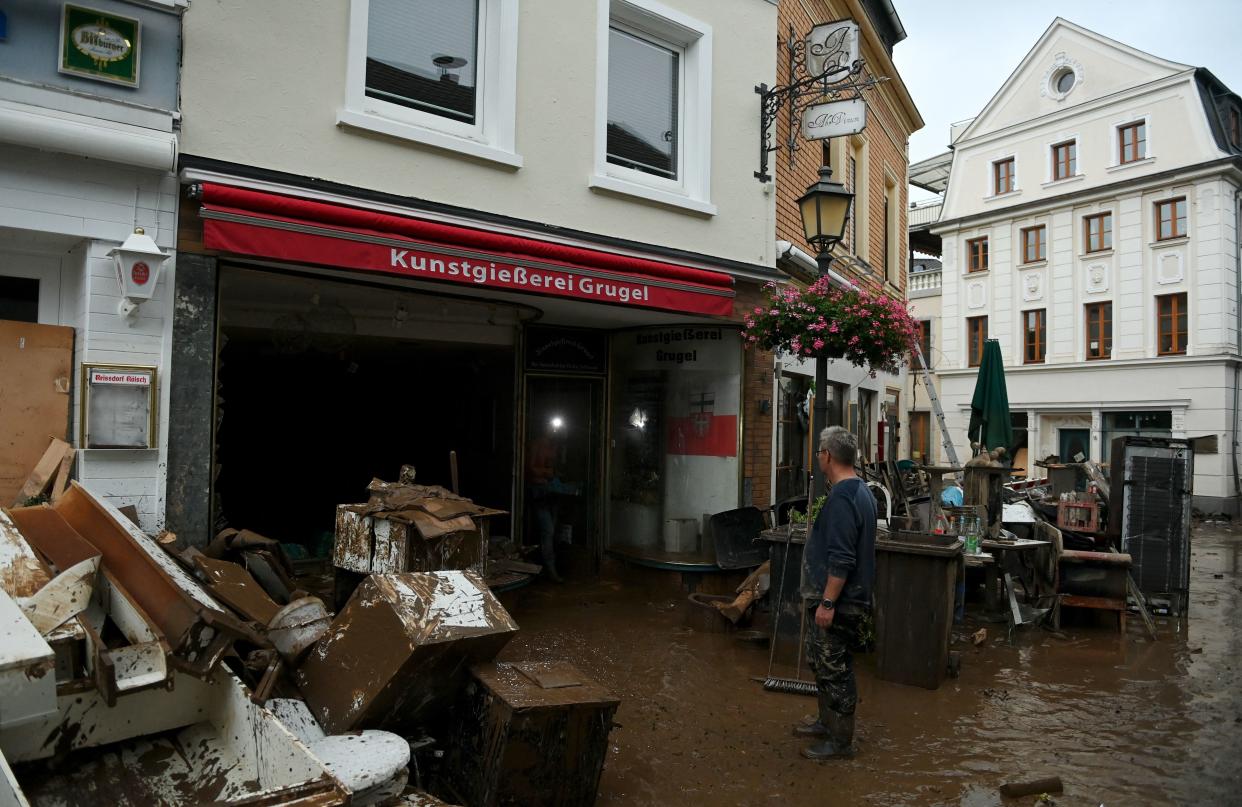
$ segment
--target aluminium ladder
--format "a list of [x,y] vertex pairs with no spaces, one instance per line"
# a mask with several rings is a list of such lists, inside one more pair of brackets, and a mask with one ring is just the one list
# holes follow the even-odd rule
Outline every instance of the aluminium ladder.
[[928,394],[932,409],[938,422],[942,440],[942,445],[945,451],[945,455],[953,468],[958,469],[962,468],[948,430],[940,400],[927,368],[927,363],[921,349],[921,345],[916,343],[913,348],[918,359],[918,370],[925,388]]

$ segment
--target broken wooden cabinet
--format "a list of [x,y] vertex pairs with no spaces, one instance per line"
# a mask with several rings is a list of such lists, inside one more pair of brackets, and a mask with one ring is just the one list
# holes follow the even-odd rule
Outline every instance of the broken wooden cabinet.
[[526,807],[589,807],[595,803],[608,747],[608,739],[619,700],[567,662],[528,662],[479,665],[471,669],[472,678],[450,740],[445,785],[454,797],[470,807],[496,807],[500,805],[522,805]]
[[435,718],[461,692],[469,665],[493,659],[517,630],[517,626],[477,574],[467,571],[375,575],[365,578],[323,636],[295,671],[294,679],[323,729],[332,734],[363,728],[407,728]]

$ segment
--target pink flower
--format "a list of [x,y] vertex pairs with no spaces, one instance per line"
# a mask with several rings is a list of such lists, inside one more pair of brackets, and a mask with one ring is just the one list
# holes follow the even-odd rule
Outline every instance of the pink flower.
[[825,343],[823,339],[818,338],[813,342],[813,346],[815,350],[820,350],[824,347]]

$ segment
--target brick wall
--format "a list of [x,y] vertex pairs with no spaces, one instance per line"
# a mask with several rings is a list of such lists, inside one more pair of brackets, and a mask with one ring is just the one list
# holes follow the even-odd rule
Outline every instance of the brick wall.
[[[743,416],[742,454],[743,476],[751,486],[751,504],[764,509],[772,503],[771,477],[772,469],[772,437],[774,404],[772,397],[774,355],[770,352],[753,347],[746,350],[743,362],[742,394]],[[734,319],[741,320],[745,312],[752,310],[763,297],[762,286],[758,283],[739,281],[736,287]],[[763,401],[768,401],[767,413],[762,411]]]
[[[864,257],[877,269],[875,277],[849,272],[857,282],[877,290],[884,285],[881,244],[884,237],[884,208],[886,175],[893,183],[895,251],[891,258],[890,289],[904,298],[908,257],[907,219],[908,201],[908,140],[912,128],[891,84],[882,84],[864,93],[869,115],[865,132],[834,147],[833,158],[834,181],[848,182],[847,160],[841,158],[851,145],[866,143],[868,180],[864,195],[855,198],[855,211],[866,205],[866,232],[858,232],[859,242],[870,246]],[[804,141],[794,127],[798,146],[791,166],[787,147],[790,131],[788,117],[783,110],[777,119],[776,140],[782,147],[772,155],[776,179],[776,238],[788,241],[813,254],[813,250],[806,244],[796,201],[817,178],[822,161],[821,143]],[[778,11],[777,84],[789,83],[789,58],[785,43],[791,27],[796,37],[803,37],[815,24],[850,17],[867,26],[867,16],[857,4],[842,0],[780,0]],[[864,36],[862,55],[870,70],[880,72],[880,59]],[[840,245],[835,251],[838,255],[846,251]],[[860,164],[858,174],[864,173]]]

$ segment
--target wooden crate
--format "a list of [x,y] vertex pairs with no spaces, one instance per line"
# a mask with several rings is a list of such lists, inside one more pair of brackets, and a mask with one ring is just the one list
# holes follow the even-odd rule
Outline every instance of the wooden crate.
[[500,805],[521,805],[525,807],[591,807],[595,802],[608,747],[608,737],[619,700],[568,662],[530,662],[518,664],[485,664],[471,668],[473,678],[462,714],[455,722],[454,735],[449,744],[446,785],[453,790],[452,797],[470,807],[496,807]]

